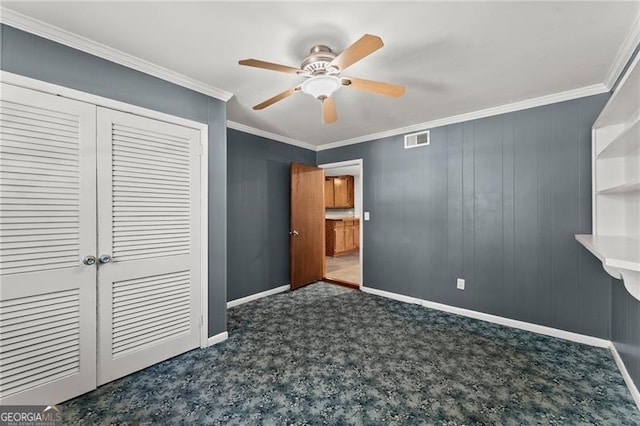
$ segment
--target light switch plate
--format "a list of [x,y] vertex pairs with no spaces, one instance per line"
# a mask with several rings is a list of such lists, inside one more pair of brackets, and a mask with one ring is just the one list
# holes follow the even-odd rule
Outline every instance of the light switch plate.
[[463,279],[457,279],[457,289],[464,290],[465,288],[465,280]]
[[369,221],[370,219],[370,212],[364,212],[364,219],[365,221]]

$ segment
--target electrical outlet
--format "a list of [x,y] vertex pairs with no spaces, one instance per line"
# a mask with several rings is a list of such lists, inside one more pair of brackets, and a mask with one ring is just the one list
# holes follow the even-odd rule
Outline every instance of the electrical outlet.
[[464,290],[465,288],[465,281],[466,280],[458,278],[460,279],[457,279],[457,289]]

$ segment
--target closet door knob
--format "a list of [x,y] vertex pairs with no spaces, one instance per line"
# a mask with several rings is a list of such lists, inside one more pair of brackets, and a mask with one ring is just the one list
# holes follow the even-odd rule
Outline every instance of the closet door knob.
[[98,259],[101,264],[106,264],[111,262],[112,258],[108,255],[101,255]]
[[96,259],[95,256],[89,255],[90,256],[86,256],[83,260],[83,263],[86,265],[93,265],[96,263]]

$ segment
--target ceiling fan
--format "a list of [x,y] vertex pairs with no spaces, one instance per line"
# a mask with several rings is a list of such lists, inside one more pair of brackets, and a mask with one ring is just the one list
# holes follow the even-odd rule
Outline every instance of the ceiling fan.
[[254,59],[247,59],[239,61],[240,65],[250,66],[299,75],[305,78],[303,82],[254,106],[253,110],[261,110],[293,94],[301,91],[314,97],[322,102],[322,115],[324,123],[333,123],[338,119],[332,94],[342,86],[349,87],[373,93],[396,97],[402,96],[405,91],[404,86],[342,76],[340,74],[350,66],[384,46],[381,38],[374,35],[366,34],[338,55],[325,45],[317,45],[312,47],[309,54],[302,62],[299,68],[292,67]]

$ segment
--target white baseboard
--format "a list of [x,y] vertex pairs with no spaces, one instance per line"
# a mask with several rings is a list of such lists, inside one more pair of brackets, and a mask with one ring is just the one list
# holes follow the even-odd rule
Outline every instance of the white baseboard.
[[390,292],[368,287],[361,286],[361,291],[383,297],[400,301],[407,303],[422,305],[422,300],[408,296]]
[[625,364],[612,341],[610,345],[610,350],[626,384],[639,410],[640,408],[640,393],[627,370]]
[[423,300],[422,305],[426,307],[468,317],[519,329],[549,336],[602,348],[607,348],[611,345],[608,340],[545,326],[480,312],[451,306],[434,302]]
[[251,295],[241,298],[237,299],[227,302],[227,307],[228,309],[232,307],[236,306],[255,300],[272,295],[283,292],[289,290],[290,286],[289,284],[281,286],[272,289]]
[[429,301],[399,294],[363,286],[361,290],[368,293],[408,303],[421,305],[430,308],[472,318],[541,334],[602,348],[609,348],[625,382],[639,410],[640,410],[640,393],[633,380],[628,372],[624,363],[613,343],[608,340],[580,334],[557,329],[480,312]]
[[207,347],[210,346],[220,343],[228,339],[228,332],[223,332],[215,335],[208,338],[207,343]]
[[361,287],[362,291],[388,298],[408,303],[417,304],[430,308],[497,324],[520,329],[589,345],[604,348],[609,348],[611,344],[609,340],[594,337],[526,322],[484,313],[425,300],[367,287]]

